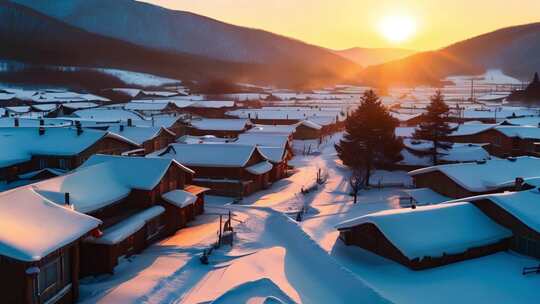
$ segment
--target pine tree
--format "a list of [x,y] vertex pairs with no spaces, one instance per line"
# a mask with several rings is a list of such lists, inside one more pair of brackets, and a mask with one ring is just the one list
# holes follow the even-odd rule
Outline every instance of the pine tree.
[[439,164],[439,155],[441,155],[443,151],[450,149],[452,145],[446,141],[452,130],[448,123],[448,118],[450,109],[444,101],[444,97],[439,90],[431,98],[431,102],[427,108],[427,112],[423,116],[422,121],[414,134],[414,138],[431,141],[433,145],[431,149],[432,160],[434,165]]
[[398,121],[392,117],[379,100],[378,96],[372,91],[366,91],[361,99],[361,103],[357,110],[352,113],[345,121],[346,132],[343,139],[335,146],[338,155],[344,164],[356,172],[360,171],[365,173],[363,180],[364,186],[369,185],[369,179],[372,171],[376,165],[381,165],[389,163],[393,163],[401,159],[402,142],[395,135],[395,129],[398,125]]

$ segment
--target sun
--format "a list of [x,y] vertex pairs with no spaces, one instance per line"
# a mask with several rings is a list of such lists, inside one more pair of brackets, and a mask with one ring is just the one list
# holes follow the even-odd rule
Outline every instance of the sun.
[[407,40],[414,34],[416,30],[416,26],[415,22],[413,18],[409,16],[403,16],[396,15],[392,16],[387,16],[380,20],[378,28],[382,36],[390,42],[393,43],[401,43]]

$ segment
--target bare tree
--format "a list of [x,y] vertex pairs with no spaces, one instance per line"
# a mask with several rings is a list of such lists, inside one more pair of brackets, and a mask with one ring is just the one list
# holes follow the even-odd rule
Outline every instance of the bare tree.
[[358,168],[354,168],[351,172],[351,176],[349,178],[349,184],[351,188],[351,190],[350,194],[353,196],[354,200],[354,205],[355,203],[356,205],[357,201],[358,194],[365,184],[366,180],[366,169],[361,167],[356,167]]

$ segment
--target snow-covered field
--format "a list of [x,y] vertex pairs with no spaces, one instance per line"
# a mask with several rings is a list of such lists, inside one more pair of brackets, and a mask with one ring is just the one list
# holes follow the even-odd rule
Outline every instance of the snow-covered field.
[[[176,235],[153,246],[136,256],[124,261],[117,267],[115,275],[84,279],[81,286],[81,303],[335,303],[379,303],[387,301],[397,303],[537,303],[536,287],[540,285],[540,276],[521,276],[521,267],[537,265],[536,260],[507,252],[427,270],[415,271],[356,247],[348,247],[342,244],[334,227],[339,222],[372,212],[393,208],[400,208],[400,197],[411,181],[406,173],[376,171],[371,184],[384,186],[362,192],[358,203],[354,205],[348,191],[347,171],[337,159],[333,144],[340,137],[336,135],[317,148],[316,142],[295,142],[295,148],[302,151],[305,144],[313,146],[314,154],[307,156],[298,154],[291,162],[296,168],[295,174],[274,184],[272,188],[255,194],[236,204],[230,204],[229,198],[209,197],[205,215],[201,216],[188,228],[180,230]],[[233,248],[226,245],[210,254],[210,265],[203,265],[199,260],[202,251],[217,240],[218,214],[226,214],[230,209],[234,214],[235,240]],[[306,195],[299,194],[301,189],[313,186],[318,170],[328,177],[327,183]],[[299,224],[291,219],[302,209],[307,210]]]

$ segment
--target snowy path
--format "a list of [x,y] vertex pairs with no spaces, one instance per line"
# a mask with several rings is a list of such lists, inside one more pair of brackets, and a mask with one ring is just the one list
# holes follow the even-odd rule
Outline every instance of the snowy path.
[[[210,303],[214,300],[218,303],[262,303],[268,297],[278,298],[284,303],[370,303],[383,301],[379,294],[393,303],[537,303],[536,287],[540,285],[540,276],[522,277],[520,267],[538,264],[535,260],[507,252],[424,271],[412,271],[396,263],[377,256],[357,247],[346,247],[338,240],[334,225],[344,220],[372,212],[392,208],[399,208],[399,197],[402,193],[402,188],[373,189],[362,193],[356,206],[348,194],[347,170],[338,163],[332,143],[337,137],[320,147],[321,154],[312,156],[297,156],[292,162],[296,168],[296,174],[275,184],[269,189],[246,198],[238,205],[226,205],[214,202],[210,203],[206,213],[191,227],[180,230],[176,235],[151,247],[129,262],[119,265],[116,276],[83,283],[82,290],[83,303]],[[216,213],[225,213],[227,209],[232,209],[239,221],[235,224],[236,239],[234,248],[223,247],[211,255],[209,265],[202,265],[198,259],[201,252],[216,240],[217,224]],[[405,172],[375,172],[374,181],[410,183]],[[299,193],[301,188],[314,183],[318,169],[328,173],[329,178],[323,186],[305,196]],[[291,216],[306,205],[308,210],[300,224],[291,221],[285,214]]]

